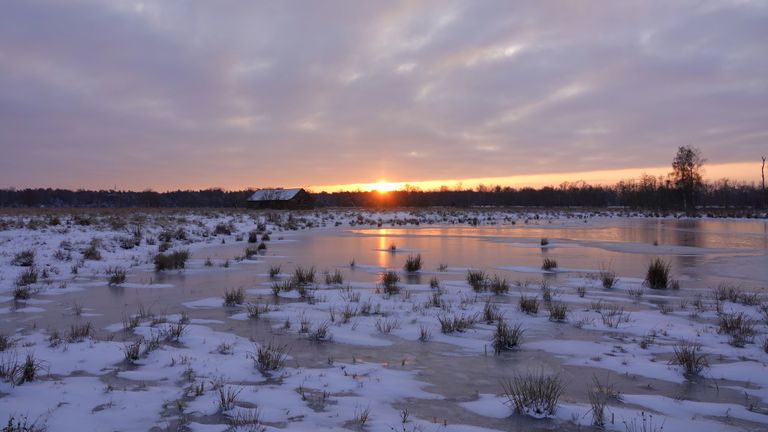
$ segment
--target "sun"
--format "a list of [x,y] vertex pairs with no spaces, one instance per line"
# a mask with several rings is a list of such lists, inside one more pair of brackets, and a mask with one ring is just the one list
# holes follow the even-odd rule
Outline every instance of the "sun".
[[371,185],[371,189],[377,192],[381,193],[385,193],[397,190],[399,187],[399,183],[394,183],[388,182],[384,180],[380,180],[380,181]]

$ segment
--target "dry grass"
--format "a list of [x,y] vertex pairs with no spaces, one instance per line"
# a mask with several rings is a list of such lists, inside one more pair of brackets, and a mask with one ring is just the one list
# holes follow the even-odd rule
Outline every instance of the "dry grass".
[[554,415],[559,399],[565,390],[565,386],[559,375],[545,375],[542,371],[522,375],[518,375],[510,379],[502,380],[501,384],[503,393],[507,398],[510,405],[517,414],[526,414],[538,417],[546,417]]
[[245,301],[245,292],[243,288],[238,288],[236,289],[226,289],[224,295],[224,305],[230,307],[243,304]]
[[665,289],[669,287],[670,283],[671,264],[670,264],[660,257],[655,257],[650,263],[646,273],[645,284],[652,289]]
[[682,366],[684,370],[684,375],[689,376],[697,376],[705,369],[709,367],[708,361],[706,355],[701,352],[701,346],[698,342],[686,341],[682,341],[674,346],[674,355],[670,363]]
[[521,344],[523,335],[525,331],[520,323],[515,324],[511,326],[500,319],[497,324],[496,329],[493,336],[492,343],[495,355],[499,355],[504,351],[508,351],[517,347]]

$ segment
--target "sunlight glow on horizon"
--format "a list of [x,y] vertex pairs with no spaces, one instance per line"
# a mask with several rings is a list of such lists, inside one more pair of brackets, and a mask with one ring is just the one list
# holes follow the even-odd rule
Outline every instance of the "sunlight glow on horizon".
[[[389,182],[383,179],[373,183],[355,183],[328,185],[314,185],[307,188],[314,192],[367,191],[376,191],[381,193],[402,190],[407,186],[426,191],[437,190],[444,186],[450,189],[455,189],[459,186],[464,189],[474,189],[481,184],[490,187],[496,186],[520,188],[525,187],[541,188],[547,186],[557,187],[564,182],[573,183],[582,181],[593,186],[614,184],[622,180],[639,179],[642,174],[656,176],[665,176],[672,171],[668,165],[659,167],[631,168],[612,170],[601,170],[581,172],[524,175],[501,177],[493,177],[410,181]],[[738,162],[740,163],[708,164],[704,166],[704,177],[706,181],[713,181],[725,178],[731,181],[746,182],[759,182],[760,164],[752,162]]]

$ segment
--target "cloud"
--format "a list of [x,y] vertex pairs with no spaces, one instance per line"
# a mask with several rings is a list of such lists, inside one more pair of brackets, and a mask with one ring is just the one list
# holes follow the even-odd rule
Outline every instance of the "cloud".
[[327,2],[191,2],[75,0],[70,2],[13,0],[4,2],[0,24],[0,186],[35,186],[152,188],[366,183],[384,176],[390,181],[494,177],[667,165],[677,145],[698,145],[713,164],[751,160],[765,152],[768,112],[768,9],[762,2],[700,1],[609,2],[597,6],[576,2],[437,1]]

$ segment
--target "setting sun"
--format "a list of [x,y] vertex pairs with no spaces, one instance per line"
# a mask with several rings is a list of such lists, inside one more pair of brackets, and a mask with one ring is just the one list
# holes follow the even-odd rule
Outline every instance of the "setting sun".
[[395,183],[387,182],[384,180],[383,180],[371,185],[371,189],[377,192],[381,193],[385,193],[397,190],[401,187],[401,183]]

